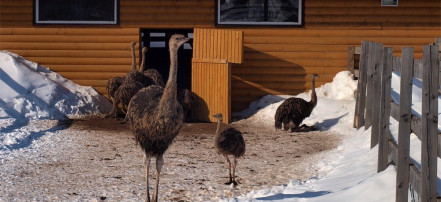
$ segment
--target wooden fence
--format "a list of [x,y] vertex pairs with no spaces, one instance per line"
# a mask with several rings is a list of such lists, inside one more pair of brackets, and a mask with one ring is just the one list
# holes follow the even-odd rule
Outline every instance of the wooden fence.
[[[371,126],[371,147],[378,145],[378,172],[382,171],[390,164],[395,165],[397,170],[396,187],[396,201],[408,201],[409,186],[421,201],[435,201],[440,198],[437,192],[437,157],[440,157],[441,146],[438,127],[438,101],[440,82],[439,78],[440,70],[440,50],[437,44],[423,46],[423,60],[414,60],[414,49],[410,47],[403,47],[401,58],[393,57],[393,49],[374,42],[363,41],[361,46],[359,68],[357,98],[354,121],[354,127],[359,128],[363,126],[367,129]],[[422,81],[422,105],[421,116],[412,111],[412,87],[413,77]],[[420,167],[416,166],[410,158],[410,133],[415,134],[421,142],[421,158]],[[391,97],[391,86],[392,70],[400,75],[400,90],[399,105]],[[398,133],[398,141],[393,138],[389,129],[389,120],[390,116],[399,122]]]

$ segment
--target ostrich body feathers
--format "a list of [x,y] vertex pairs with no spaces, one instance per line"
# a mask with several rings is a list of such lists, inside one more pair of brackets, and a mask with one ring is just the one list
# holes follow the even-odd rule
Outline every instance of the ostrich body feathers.
[[216,137],[215,144],[216,151],[221,154],[228,155],[232,155],[238,158],[244,155],[246,150],[245,146],[245,142],[241,132],[234,128],[231,127],[224,130]]
[[309,117],[312,111],[315,106],[314,103],[305,101],[304,99],[291,97],[285,100],[278,108],[275,115],[275,129],[281,129],[283,124],[285,129],[289,128],[293,130],[298,127],[303,120],[307,117]]
[[163,154],[168,148],[172,141],[178,134],[183,122],[183,112],[182,108],[178,103],[171,106],[165,105],[163,106],[169,106],[169,109],[159,109],[158,104],[163,94],[164,88],[156,85],[153,85],[146,88],[141,89],[131,100],[128,111],[128,119],[131,124],[132,130],[135,136],[136,141],[146,153],[152,156],[157,156]]

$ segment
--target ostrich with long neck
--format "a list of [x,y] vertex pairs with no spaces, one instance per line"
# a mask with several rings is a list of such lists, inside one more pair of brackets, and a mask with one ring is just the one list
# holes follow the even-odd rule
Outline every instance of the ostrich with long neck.
[[303,99],[299,98],[292,97],[285,100],[277,109],[275,116],[275,129],[281,129],[283,123],[283,130],[288,130],[288,129],[292,132],[299,130],[299,129],[307,127],[305,124],[300,126],[301,122],[307,117],[309,117],[312,111],[317,104],[317,97],[315,89],[315,78],[319,76],[315,73],[312,77],[312,88],[311,99],[309,102]]
[[170,71],[168,80],[165,87],[154,85],[144,88],[137,92],[130,101],[126,118],[130,121],[131,129],[135,137],[136,142],[138,143],[144,152],[144,160],[146,176],[147,192],[146,201],[150,201],[149,186],[149,167],[151,158],[156,158],[156,181],[152,200],[157,202],[158,196],[158,190],[160,173],[164,161],[162,156],[171,144],[173,140],[178,134],[183,122],[184,116],[183,110],[177,99],[177,52],[179,47],[190,39],[180,35],[173,35],[170,39],[169,43],[170,55]]

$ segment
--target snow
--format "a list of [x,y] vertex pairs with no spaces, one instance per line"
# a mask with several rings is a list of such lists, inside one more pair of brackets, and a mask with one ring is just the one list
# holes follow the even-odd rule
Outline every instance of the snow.
[[[362,129],[357,130],[352,127],[355,107],[355,94],[357,83],[352,78],[351,73],[344,71],[337,74],[332,82],[316,88],[318,96],[318,103],[311,115],[303,122],[308,125],[313,125],[322,131],[329,131],[339,134],[344,140],[337,148],[323,154],[323,160],[313,167],[318,170],[318,174],[307,180],[301,181],[293,179],[283,185],[257,189],[243,195],[233,198],[224,198],[220,201],[395,201],[395,167],[389,166],[384,172],[376,173],[377,147],[370,149],[370,129],[366,130]],[[76,144],[73,140],[59,142],[60,133],[63,133],[62,121],[54,122],[68,118],[107,112],[111,106],[109,102],[92,88],[78,85],[66,79],[47,68],[25,59],[13,53],[2,51],[0,57],[0,170],[17,169],[10,162],[22,162],[26,156],[32,156],[33,161],[40,163],[44,161],[58,162],[57,156],[49,160],[42,158],[40,152],[49,151],[53,154],[64,151],[57,151],[54,144]],[[247,110],[234,114],[235,117],[243,117],[238,123],[244,122],[272,128],[274,124],[274,115],[277,108],[284,100],[292,95],[277,96],[273,95],[267,95],[253,102]],[[414,111],[419,112],[421,100],[421,86],[417,83],[414,87]],[[399,75],[394,73],[392,83],[393,90],[392,94],[395,100],[399,101],[397,97],[399,90]],[[396,136],[397,122],[391,119],[391,132]],[[311,92],[298,94],[294,96],[308,100]],[[55,200],[48,199],[43,195],[35,195],[34,200]],[[412,145],[417,144],[418,140],[412,137]],[[418,155],[418,151],[412,149],[413,156]],[[13,187],[14,181],[8,181],[9,187]],[[0,194],[0,201],[5,197]],[[73,195],[72,200],[76,200]]]

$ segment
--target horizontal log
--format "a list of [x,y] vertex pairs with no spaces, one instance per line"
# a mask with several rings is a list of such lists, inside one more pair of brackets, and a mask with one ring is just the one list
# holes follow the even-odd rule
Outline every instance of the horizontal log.
[[390,23],[403,23],[407,22],[414,23],[425,23],[429,22],[436,23],[440,23],[439,20],[440,20],[439,15],[419,16],[398,15],[394,16],[386,15],[366,15],[368,16],[354,15],[349,16],[345,15],[333,15],[326,14],[322,15],[309,15],[305,17],[311,22],[320,22],[331,23],[348,22],[352,23],[357,22],[363,23],[367,22],[367,23],[371,22]]
[[92,72],[103,72],[122,73],[126,73],[132,69],[132,65],[52,65],[47,67],[53,71],[60,72],[85,72],[83,73]]
[[70,80],[107,80],[113,77],[118,76],[123,76],[126,74],[122,73],[118,73],[104,72],[91,72],[87,73],[81,72],[57,72],[61,75],[66,78]]
[[0,35],[8,35],[6,34],[13,35],[11,34],[18,35],[75,35],[94,35],[101,36],[105,35],[118,36],[138,36],[139,32],[139,27],[138,29],[132,28],[88,28],[84,27],[78,28],[62,27],[64,28],[56,27],[22,27],[18,28],[0,28]]
[[244,44],[281,44],[316,45],[346,45],[361,44],[363,40],[375,41],[379,43],[383,43],[385,46],[392,45],[402,45],[403,43],[413,45],[429,44],[433,42],[433,38],[413,38],[406,40],[400,38],[390,37],[348,37],[305,37],[293,36],[289,37],[273,36],[251,36],[247,37],[244,37]]
[[339,8],[333,7],[335,8],[323,7],[318,8],[314,6],[313,8],[305,9],[305,15],[346,15],[344,16],[353,15],[370,15],[368,16],[377,15],[403,15],[404,12],[408,16],[419,16],[434,15],[438,15],[441,11],[441,7],[424,7],[414,8],[416,7],[409,8],[391,9],[387,7],[377,8],[379,7],[349,8],[351,9]]
[[293,29],[283,29],[279,28],[271,29],[261,29],[243,28],[244,36],[281,36],[288,37],[292,36],[313,37],[389,37],[393,36],[399,38],[414,38],[412,37],[421,38],[431,38],[439,34],[439,30],[413,30],[405,32],[398,30],[329,30],[307,29],[299,29],[301,30]]
[[79,43],[79,42],[94,43],[128,43],[132,41],[138,41],[140,36],[99,36],[95,35],[87,36],[81,36],[59,35],[37,35],[33,36],[25,35],[1,35],[0,41],[5,42],[47,42],[54,43],[59,42],[70,43],[74,42]]
[[144,7],[158,7],[162,6],[175,7],[187,6],[187,7],[191,6],[210,7],[214,7],[214,2],[205,0],[201,1],[177,1],[173,0],[153,1],[139,1],[133,0],[131,1],[121,1],[120,4],[121,7],[129,6]]
[[[331,4],[325,2],[327,1],[306,1],[305,3],[305,7],[322,7],[331,8],[338,7],[351,9],[356,8],[369,8],[367,7],[381,8],[380,3],[376,1],[368,1],[358,2],[355,4],[350,4],[345,0],[336,0]],[[439,7],[439,1],[434,0],[430,0],[428,1],[423,1],[425,2],[417,1],[407,1],[401,2],[400,0],[399,4],[400,8],[403,7],[415,8],[422,7]]]
[[102,87],[106,87],[107,85],[108,79],[106,80],[81,80],[73,79],[72,81],[80,85],[87,86]]
[[332,67],[346,67],[347,69],[347,61],[345,60],[324,60],[302,59],[288,59],[282,60],[278,59],[266,60],[252,59],[248,59],[245,57],[242,65],[237,65],[233,64],[232,67],[237,67],[238,69],[244,67],[251,67],[249,68],[255,67],[257,68],[262,67],[266,68],[271,67],[280,67],[284,68],[288,67],[293,68],[300,68],[304,69],[306,67],[325,67],[323,68]]
[[137,6],[133,6],[121,7],[120,11],[122,16],[123,15],[132,15],[136,14],[143,15],[147,14],[152,15],[166,15],[170,14],[191,15],[195,16],[202,15],[213,15],[213,9],[212,11],[210,7],[196,7],[193,5],[189,6],[171,7],[166,6],[146,7]]
[[[22,43],[12,42],[3,42],[2,40],[3,37],[0,34],[0,41],[2,41],[0,44],[0,49],[7,50],[58,50],[62,51],[69,50],[130,50],[130,46],[129,42],[113,43],[69,43],[67,42],[63,43],[31,42]],[[139,43],[137,43],[135,47],[137,51],[139,48]]]
[[85,57],[92,58],[125,58],[129,60],[131,63],[132,55],[130,49],[126,48],[128,50],[16,50],[12,49],[7,51],[13,52],[20,55],[24,57],[62,57],[81,58]]
[[245,51],[244,56],[245,59],[260,59],[264,60],[273,59],[305,59],[326,60],[346,60],[347,56],[347,52],[298,52],[294,53],[290,52],[271,52],[267,51],[265,52],[249,51]]
[[131,60],[126,58],[80,58],[60,57],[26,57],[26,59],[39,63],[45,66],[49,67],[52,65],[131,65]]

